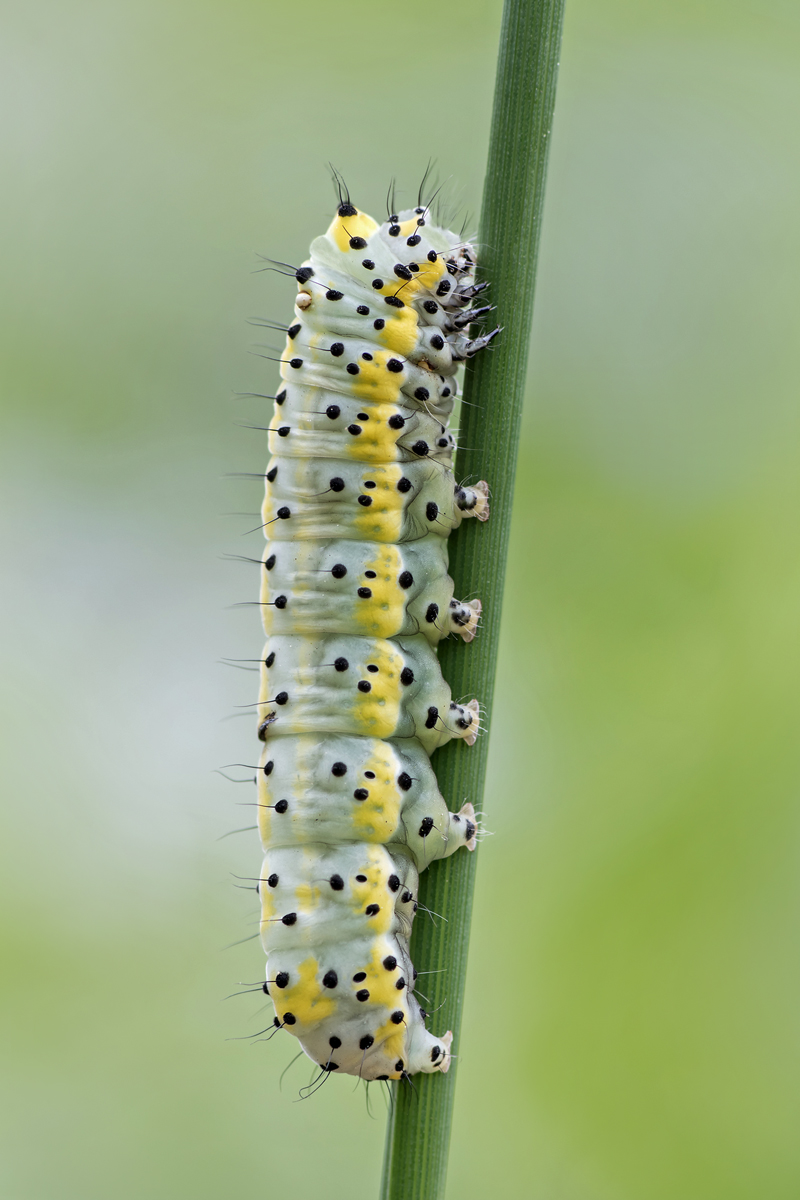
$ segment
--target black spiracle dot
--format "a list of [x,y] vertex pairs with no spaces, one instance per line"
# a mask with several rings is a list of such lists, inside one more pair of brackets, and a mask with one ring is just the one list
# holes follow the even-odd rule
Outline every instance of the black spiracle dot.
[[428,729],[433,729],[437,723],[439,715],[438,708],[435,706],[429,706],[427,716],[425,722],[425,727]]
[[429,300],[424,302],[423,309],[428,313],[432,315],[436,313],[439,307],[435,301]]
[[408,667],[404,667],[400,675],[401,684],[407,686],[414,682],[414,672]]
[[340,891],[344,889],[344,882],[341,876],[336,873],[329,878],[329,884],[334,891]]
[[286,1025],[292,1026],[296,1024],[296,1019],[295,1015],[288,1011],[283,1014],[283,1023]]
[[376,916],[380,911],[380,906],[374,903],[366,906],[365,910],[365,914],[370,918]]
[[330,490],[336,493],[339,493],[343,491],[345,487],[345,481],[340,477],[332,477],[329,481],[329,486]]
[[393,270],[394,273],[397,277],[407,281],[411,280],[412,276],[411,270],[405,265],[399,263],[394,265]]
[[397,961],[395,957],[391,955],[389,955],[382,960],[382,964],[385,969],[389,971],[395,970],[397,966]]
[[356,788],[353,794],[354,798],[358,801],[363,801],[367,799],[369,795],[368,789],[364,788]]
[[372,570],[366,570],[364,573],[366,578],[372,579],[376,578],[376,572]]
[[281,610],[286,608],[287,604],[287,597],[284,595],[279,595],[274,602],[275,607]]
[[288,809],[289,805],[287,799],[280,799],[275,805],[275,811],[280,814],[285,813]]
[[368,587],[359,587],[357,590],[357,595],[362,599],[368,599],[372,597],[372,590]]
[[398,786],[404,791],[410,790],[413,782],[412,778],[406,772],[402,772],[397,779]]
[[301,328],[301,323],[297,323],[290,326],[287,330],[287,335],[290,339],[294,339]]
[[339,406],[331,403],[325,410],[325,414],[329,419],[333,420],[337,419],[340,415],[341,410]]
[[339,216],[343,218],[350,217],[358,215],[358,210],[348,201],[344,201],[339,206],[337,211]]
[[405,307],[405,303],[397,296],[392,295],[384,297],[384,301],[389,307],[401,308]]
[[367,670],[372,673],[376,673],[379,671],[379,667],[374,664],[367,664]]
[[436,262],[437,254],[434,250],[430,250],[427,255],[428,261],[432,262]]
[[333,301],[337,301],[343,298],[343,293],[338,291],[334,289],[331,289],[326,292],[326,299]]
[[424,838],[428,836],[432,829],[434,824],[433,818],[429,816],[422,819],[419,829],[419,836]]
[[267,880],[268,886],[274,888],[278,885],[279,877],[277,873],[271,873]]
[[448,387],[444,387],[441,391],[441,397],[445,398],[449,397],[451,393],[451,389]]
[[274,567],[276,560],[276,554],[271,554],[266,560],[264,565],[266,570],[269,571]]
[[412,901],[413,897],[412,893],[406,890],[401,897],[401,901],[404,903],[408,903]]
[[372,686],[369,681],[365,680],[360,680],[357,685],[358,690],[363,693],[370,693]]
[[368,259],[364,259],[361,264],[366,270],[371,271],[375,269],[375,264],[372,260]]
[[411,480],[406,477],[401,477],[397,484],[397,490],[402,493],[406,493],[411,490],[412,486]]
[[389,371],[393,373],[399,373],[403,371],[403,363],[399,360],[395,358],[387,360],[386,366]]
[[364,773],[365,778],[369,779],[373,779],[376,777],[375,772],[368,770],[367,769]]
[[365,316],[369,315],[370,309],[365,305],[359,305],[356,310],[359,315]]
[[375,489],[377,485],[374,480],[366,480],[363,486],[368,489]]
[[338,976],[336,970],[330,969],[325,974],[322,979],[322,983],[324,987],[331,989],[335,988],[338,984]]
[[334,1049],[340,1048],[342,1044],[341,1039],[334,1035],[329,1038],[329,1046]]
[[277,518],[284,520],[289,519],[291,515],[291,510],[287,506],[283,506],[277,510]]
[[278,988],[283,989],[287,987],[289,982],[290,977],[287,972],[279,972],[275,978],[275,983]]
[[372,505],[372,497],[363,494],[358,496],[358,503],[364,507],[368,507]]
[[266,478],[268,482],[273,483],[277,475],[277,465],[269,470],[266,474]]
[[264,765],[263,770],[265,776],[269,777],[274,769],[274,761],[270,760]]
[[373,323],[373,327],[377,330],[382,330],[385,326],[385,320],[378,317]]
[[422,240],[420,235],[416,234],[410,236],[407,240],[406,244],[410,246],[415,246],[419,244]]
[[427,623],[434,623],[439,613],[439,607],[435,602],[428,605],[426,610],[425,619]]
[[392,1013],[390,1018],[391,1022],[395,1024],[399,1024],[403,1022],[404,1018],[404,1014],[401,1010],[397,1010]]
[[344,564],[336,563],[331,570],[331,573],[335,579],[340,579],[347,575],[347,568]]
[[409,589],[413,585],[414,581],[412,573],[405,569],[398,577],[398,585],[405,590]]
[[400,429],[404,427],[405,423],[405,419],[399,414],[393,414],[388,420],[389,427],[393,429]]
[[310,278],[314,276],[314,270],[310,267],[306,266],[300,268],[295,271],[295,277],[298,282],[303,283],[307,282]]
[[362,431],[362,427],[357,424],[350,424],[347,428],[347,432],[354,436],[359,436]]
[[373,355],[365,350],[360,357],[366,361],[373,361]]
[[367,876],[364,874],[356,874],[355,878],[357,882],[367,882]]
[[412,445],[412,449],[414,453],[421,457],[427,456],[429,452],[429,446],[425,441],[420,439]]
[[356,250],[362,250],[366,247],[367,243],[365,239],[359,236],[350,238],[349,243],[350,248]]
[[420,387],[415,390],[414,394],[415,398],[421,401],[428,401],[430,394],[428,389],[424,387]]
[[343,342],[336,342],[331,345],[330,350],[331,355],[335,357],[340,357],[344,352],[345,348]]
[[399,889],[400,885],[400,881],[398,875],[393,874],[388,877],[387,883],[390,890],[395,894]]
[[428,521],[432,522],[436,520],[439,511],[437,503],[431,501],[426,504],[426,517]]
[[365,1035],[360,1039],[359,1044],[359,1048],[363,1050],[369,1049],[374,1043],[374,1038],[370,1035]]
[[265,660],[265,665],[268,669],[272,666],[275,660],[275,651],[271,651]]
[[395,988],[398,990],[403,990],[407,984],[405,980],[402,976],[395,982]]
[[431,346],[435,349],[439,351],[444,348],[444,340],[439,334],[435,334],[435,335],[431,337],[430,342]]
[[355,363],[347,363],[346,370],[350,375],[354,376],[359,374],[360,370],[359,366]]
[[275,703],[282,706],[288,702],[289,697],[287,692],[282,691],[277,694],[275,698]]
[[356,993],[356,999],[360,1002],[366,1002],[369,998],[370,994],[368,989],[359,989]]
[[332,765],[331,772],[335,777],[343,777],[347,772],[347,767],[345,763],[338,761]]
[[303,365],[303,359],[299,357],[294,357],[290,360],[289,365],[294,369],[300,369]]
[[441,281],[436,290],[436,294],[440,296],[446,295],[451,289],[451,284],[449,280]]
[[296,923],[297,919],[297,913],[291,912],[284,915],[281,919],[282,923],[287,926],[292,926]]
[[348,670],[349,666],[349,661],[345,657],[341,656],[335,659],[333,664],[337,672],[343,672]]
[[372,280],[372,287],[378,290],[382,289],[384,286],[384,282],[381,278],[376,278]]
[[279,406],[283,404],[286,398],[287,393],[285,389],[279,392],[275,397],[275,401]]

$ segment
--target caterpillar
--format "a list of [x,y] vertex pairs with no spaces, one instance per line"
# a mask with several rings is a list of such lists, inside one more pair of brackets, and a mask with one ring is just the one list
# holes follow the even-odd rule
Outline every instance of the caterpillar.
[[492,310],[478,300],[488,284],[475,281],[475,249],[452,232],[428,222],[429,206],[392,214],[381,225],[353,205],[345,188],[328,231],[313,241],[307,262],[285,271],[298,281],[294,318],[288,327],[271,423],[262,518],[266,538],[259,600],[267,639],[261,663],[257,734],[263,745],[257,772],[258,823],[265,856],[259,880],[262,943],[268,958],[264,989],[275,1006],[274,1027],[288,1030],[323,1073],[337,1071],[370,1080],[403,1079],[417,1072],[448,1071],[453,1034],[433,1035],[415,995],[409,944],[420,873],[434,860],[475,845],[478,827],[470,802],[453,814],[439,791],[429,756],[453,737],[473,745],[481,723],[478,701],[455,701],[438,667],[437,643],[453,633],[470,643],[480,620],[481,601],[454,599],[446,539],[466,518],[488,520],[489,498],[486,481],[459,486],[452,472],[455,440],[447,425],[457,396],[458,366],[487,345],[500,329],[472,338],[468,329]]

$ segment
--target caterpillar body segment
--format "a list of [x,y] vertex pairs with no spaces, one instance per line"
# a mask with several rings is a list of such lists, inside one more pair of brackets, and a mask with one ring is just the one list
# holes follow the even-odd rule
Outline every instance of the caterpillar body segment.
[[262,942],[267,953],[266,989],[275,1007],[275,1025],[293,1033],[321,1070],[384,1080],[449,1069],[452,1034],[432,1035],[413,990],[416,974],[407,950],[417,903],[419,871],[462,848],[475,849],[477,827],[471,803],[449,812],[429,760],[434,749],[457,737],[471,746],[481,726],[478,701],[453,697],[439,667],[436,646],[451,633],[471,642],[479,624],[480,600],[456,600],[448,570],[447,538],[465,518],[490,515],[487,483],[462,484],[451,473],[456,440],[447,426],[458,394],[458,365],[489,344],[498,329],[471,339],[468,328],[489,315],[484,283],[474,283],[474,248],[446,229],[430,224],[424,207],[393,215],[381,225],[355,207],[343,199],[327,232],[312,243],[309,259],[295,270],[299,289],[280,362],[281,381],[267,435],[269,452],[262,517],[267,544],[261,563],[260,603],[267,640],[262,654],[257,727],[262,746],[256,777],[258,824],[265,855],[259,880]]
[[280,392],[280,404],[276,402],[269,432],[268,444],[271,454],[287,457],[349,459],[366,463],[417,461],[427,457],[451,468],[456,440],[445,423],[424,407],[411,405],[405,396],[390,402],[373,402],[317,387],[287,386]]
[[453,632],[469,642],[474,637],[481,611],[480,600],[461,602],[453,597],[453,583],[447,571],[447,543],[438,536],[430,536],[400,545],[346,539],[268,543],[264,553],[260,600],[265,633],[313,637],[320,634],[350,634],[356,631],[368,637],[390,638],[402,635],[423,634],[432,645]]
[[267,640],[262,658],[259,717],[271,736],[306,733],[340,733],[379,738],[415,738],[428,753],[456,737],[474,742],[480,724],[476,704],[463,706],[454,702],[428,640],[419,634],[401,638],[385,639],[350,636],[307,638],[274,636]]
[[390,853],[409,854],[420,871],[436,859],[447,857],[461,846],[475,848],[476,824],[472,806],[466,803],[459,813],[450,813],[440,792],[425,748],[415,740],[392,741],[334,734],[323,739],[307,734],[269,738],[262,750],[257,774],[258,818],[262,841],[271,848],[301,846],[317,842],[336,844],[355,842],[384,845]]
[[451,472],[440,464],[424,458],[416,462],[367,464],[345,460],[296,458],[275,456],[269,462],[262,519],[271,541],[304,539],[327,540],[339,537],[394,543],[414,541],[432,534],[445,538],[466,518],[474,516],[484,520],[488,514],[488,487],[482,482],[468,488],[458,487]]

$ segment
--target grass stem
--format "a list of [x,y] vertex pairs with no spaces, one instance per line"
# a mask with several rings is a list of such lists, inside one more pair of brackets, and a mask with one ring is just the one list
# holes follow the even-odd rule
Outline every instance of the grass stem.
[[[480,634],[469,647],[451,640],[441,646],[440,661],[455,698],[479,697],[487,725],[491,717],[517,453],[528,358],[536,266],[561,38],[563,0],[504,0],[493,115],[478,242],[480,276],[491,281],[491,298],[504,331],[490,349],[478,355],[467,371],[459,438],[466,448],[458,452],[456,470],[458,479],[488,479],[493,497],[489,524],[467,521],[451,539],[450,560],[457,595],[480,595],[484,606]],[[435,923],[418,915],[412,941],[412,957],[419,970],[436,970],[424,980],[437,1030],[453,1029],[458,1053],[477,853],[460,853],[433,865],[421,876],[420,903],[449,919]],[[397,1083],[388,1127],[381,1200],[443,1200],[457,1069],[455,1060],[448,1075],[415,1075],[412,1086]],[[454,811],[468,798],[481,810],[490,738],[483,735],[472,749],[456,740],[437,752],[434,763],[441,789]]]

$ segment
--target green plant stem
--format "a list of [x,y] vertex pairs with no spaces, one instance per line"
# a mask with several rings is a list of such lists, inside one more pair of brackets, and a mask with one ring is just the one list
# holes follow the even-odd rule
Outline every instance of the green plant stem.
[[[480,634],[469,647],[449,640],[441,646],[440,661],[455,698],[479,697],[487,725],[491,717],[517,454],[531,329],[535,275],[560,45],[564,0],[505,0],[501,33],[491,133],[478,242],[480,276],[491,282],[491,296],[504,331],[489,350],[478,355],[467,372],[460,426],[456,474],[459,479],[488,479],[493,505],[489,525],[466,520],[451,540],[450,567],[458,595],[480,595],[484,606]],[[433,865],[421,876],[420,903],[448,919],[427,918],[422,908],[413,928],[412,957],[420,972],[419,985],[438,1030],[453,1029],[458,1055],[474,882],[477,854],[460,853]],[[393,1109],[387,1132],[381,1200],[441,1200],[444,1193],[456,1074],[455,1059],[448,1074],[419,1075],[409,1084],[393,1084]],[[455,740],[436,754],[434,764],[443,793],[454,811],[468,798],[481,810],[489,743],[485,735],[471,748]]]

